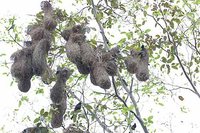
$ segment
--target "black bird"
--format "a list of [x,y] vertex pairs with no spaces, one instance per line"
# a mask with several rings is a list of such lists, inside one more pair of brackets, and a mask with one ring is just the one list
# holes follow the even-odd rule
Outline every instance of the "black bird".
[[79,111],[81,109],[82,103],[80,102],[75,106],[72,117],[71,118],[71,119],[75,118],[73,117],[76,116],[78,112],[76,111]]
[[80,110],[82,105],[82,103],[80,102],[75,106],[74,111]]
[[131,127],[132,130],[135,130],[136,128],[136,123],[134,123]]

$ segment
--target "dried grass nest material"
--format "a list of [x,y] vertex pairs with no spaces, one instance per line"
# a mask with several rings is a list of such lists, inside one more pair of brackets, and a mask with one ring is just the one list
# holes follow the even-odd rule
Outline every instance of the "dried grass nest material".
[[70,124],[67,128],[63,130],[63,133],[84,133],[84,131],[83,131],[73,124]]
[[79,72],[80,73],[86,75],[90,73],[90,67],[82,62],[83,61],[79,61],[75,63],[76,66]]
[[32,56],[33,50],[30,48],[24,48],[24,49],[16,51],[16,52],[11,55],[11,59],[15,61],[14,62],[11,67],[11,72],[12,76],[16,78],[18,83],[18,89],[23,92],[28,92],[31,86],[31,82],[30,81],[33,75],[32,66]]
[[91,66],[91,65],[95,60],[95,54],[94,50],[88,43],[84,42],[83,42],[80,46],[82,60],[83,64],[90,66]]
[[138,68],[139,64],[138,66],[139,60],[139,54],[138,56],[139,52],[133,49],[132,51],[131,49],[131,55],[127,57],[126,56],[125,62],[126,68],[127,66],[127,71],[130,73],[135,74],[137,72]]
[[49,131],[47,127],[30,127],[25,129],[21,132],[24,133],[49,133]]
[[43,23],[45,29],[51,31],[55,30],[55,29],[57,25],[57,23],[55,19],[51,17],[45,17]]
[[93,73],[95,83],[99,86],[104,89],[109,89],[111,86],[111,84],[108,73],[106,71],[105,64],[102,62],[95,62],[92,67],[92,75]]
[[65,94],[66,81],[70,76],[72,74],[71,70],[70,70],[66,68],[60,69],[62,68],[58,68],[56,75],[57,75],[57,80],[55,84],[51,90],[50,91],[50,97],[53,103],[58,104],[60,104],[62,101],[63,97]]
[[76,65],[76,63],[81,61],[81,52],[80,47],[77,43],[73,43],[71,39],[70,38],[68,42],[67,42],[65,46],[66,50],[67,56],[71,62],[75,63]]
[[62,126],[63,121],[63,117],[65,113],[67,106],[66,99],[67,101],[66,93],[64,93],[62,99],[61,103],[59,104],[53,104],[52,107],[53,105],[52,115],[51,122],[51,126],[54,128],[58,128]]
[[117,72],[118,68],[116,63],[115,60],[111,60],[106,62],[106,67],[105,65],[106,69],[106,72],[111,76],[116,76],[117,74]]
[[46,57],[47,59],[48,52],[50,48],[50,42],[46,39],[42,39],[42,41],[41,39],[37,45],[36,45],[34,50],[33,53],[32,62],[33,70],[35,75],[40,76],[43,74],[44,74],[44,73],[48,66],[47,67],[47,62]]
[[142,49],[139,54],[140,56],[138,64],[138,69],[136,73],[136,78],[140,81],[145,81],[149,79],[149,68],[148,70],[149,57],[147,49],[142,46]]
[[46,30],[44,27],[36,25],[29,25],[27,29],[27,34],[31,36],[31,40],[34,42],[40,41],[42,39],[46,39],[50,41],[51,41],[52,36],[50,31]]
[[144,62],[141,61],[137,64],[139,65],[136,73],[136,78],[140,81],[145,81],[149,79],[149,75],[148,64]]

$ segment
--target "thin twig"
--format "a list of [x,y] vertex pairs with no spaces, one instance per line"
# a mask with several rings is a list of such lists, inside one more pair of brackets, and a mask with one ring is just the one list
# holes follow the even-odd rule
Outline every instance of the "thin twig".
[[[107,126],[106,124],[101,121],[100,120],[95,113],[94,113],[90,110],[88,108],[88,110],[92,115],[92,117],[93,115],[101,127],[107,131],[109,133],[113,133]],[[70,89],[69,92],[73,97],[79,101],[81,101],[83,106],[86,106],[86,104],[79,99]],[[87,109],[87,108],[86,107],[86,109]]]
[[[136,113],[134,111],[130,110],[131,114],[132,112],[133,114],[139,122],[141,125],[145,133],[148,133],[148,131],[145,125],[144,124],[143,119],[142,121],[141,116],[137,106],[136,102],[133,97],[132,94],[131,94],[129,93],[131,92],[127,92],[129,95],[130,94],[130,95],[132,101],[135,107]],[[118,95],[117,90],[115,83],[115,80],[113,75],[112,77],[112,81],[115,92],[116,95],[119,100],[127,107],[128,107],[128,106],[124,100]],[[122,80],[121,79],[121,83],[125,90],[127,91],[127,87],[125,86]]]

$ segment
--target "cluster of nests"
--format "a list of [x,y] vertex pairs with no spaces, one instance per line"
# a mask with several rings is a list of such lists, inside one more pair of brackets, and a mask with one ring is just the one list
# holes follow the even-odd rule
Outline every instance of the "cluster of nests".
[[[53,11],[52,5],[47,1],[41,1],[41,8],[44,13],[44,18],[41,24],[29,25],[27,29],[27,34],[31,36],[31,41],[25,42],[25,47],[17,51],[11,55],[11,59],[15,61],[14,62],[11,67],[11,73],[13,77],[17,79],[18,85],[19,90],[23,92],[28,92],[31,86],[31,79],[34,75],[42,77],[49,69],[47,64],[47,60],[48,52],[50,49],[52,37],[52,32],[56,29],[57,23]],[[90,74],[91,83],[104,89],[109,89],[111,86],[111,82],[109,76],[116,76],[118,71],[118,67],[116,63],[116,59],[120,52],[118,47],[115,47],[108,51],[105,50],[101,45],[94,48],[86,41],[85,30],[84,25],[76,25],[70,29],[65,30],[60,34],[66,41],[66,45],[65,45],[67,56],[70,61],[75,64],[77,68],[80,73],[86,75]],[[50,97],[52,101],[52,112],[51,127],[56,128],[61,127],[63,122],[63,117],[65,113],[66,107],[66,99],[67,101],[66,92],[66,81],[70,76],[72,72],[66,68],[58,68],[56,75],[57,75],[57,81],[53,87],[50,91]],[[149,58],[147,50],[142,46],[142,51],[131,50],[131,54],[125,60],[125,62],[128,72],[135,74],[139,81],[146,81],[149,77],[148,64]],[[74,126],[75,125],[71,125],[66,129],[65,129],[64,133],[71,133],[72,131],[75,133],[82,133],[82,131]],[[25,132],[30,129],[30,133],[33,130],[40,130],[38,126],[35,128],[27,128]],[[46,128],[41,128],[42,130],[46,130]]]
[[25,47],[22,49],[17,51],[11,55],[11,59],[15,61],[14,62],[11,67],[11,73],[13,77],[17,79],[18,83],[18,87],[20,91],[24,92],[28,92],[31,86],[31,79],[34,75],[38,76],[42,76],[48,69],[47,61],[46,58],[48,54],[49,49],[50,49],[52,34],[53,30],[55,30],[57,24],[54,18],[53,11],[53,9],[51,5],[48,1],[42,1],[41,4],[41,9],[43,10],[44,14],[44,18],[42,23],[41,24],[29,25],[27,29],[27,34],[31,36],[31,41],[26,41],[29,43],[25,43]]
[[132,74],[136,74],[136,78],[140,81],[145,81],[149,79],[149,72],[148,67],[149,61],[149,57],[147,49],[142,45],[141,50],[142,51],[138,51],[134,49],[133,48],[130,52],[130,56],[126,57],[125,62],[126,68],[127,66],[127,71]]
[[67,42],[65,46],[67,54],[68,57],[70,61],[76,65],[78,70],[81,74],[90,74],[90,78],[92,83],[93,84],[100,87],[104,89],[108,89],[111,87],[111,83],[109,77],[110,76],[115,76],[117,73],[117,67],[116,62],[115,60],[119,52],[119,48],[117,47],[113,48],[109,51],[105,51],[102,46],[99,46],[95,48],[91,47],[87,42],[85,38],[85,30],[83,25],[77,25],[71,28],[72,29],[64,30],[61,34],[62,36]]

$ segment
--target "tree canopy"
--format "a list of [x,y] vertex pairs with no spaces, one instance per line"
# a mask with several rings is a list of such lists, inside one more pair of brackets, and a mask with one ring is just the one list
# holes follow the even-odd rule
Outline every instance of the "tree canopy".
[[[10,114],[13,118],[9,122],[15,123],[21,125],[19,129],[10,129],[6,122],[0,129],[4,132],[19,132],[25,129],[29,132],[60,132],[67,133],[71,131],[79,133],[84,131],[92,133],[99,133],[106,132],[113,133],[117,132],[121,133],[146,132],[144,133],[157,132],[176,132],[180,125],[185,122],[176,111],[172,112],[175,106],[179,108],[179,113],[186,114],[190,114],[196,108],[189,108],[182,103],[191,98],[199,102],[200,96],[200,79],[199,75],[200,61],[200,0],[155,0],[151,1],[141,0],[76,0],[72,2],[57,0],[53,0],[49,2],[38,3],[41,9],[38,13],[32,15],[33,19],[26,24],[26,28],[22,28],[22,25],[18,23],[19,18],[15,16],[0,19],[0,41],[8,48],[13,48],[18,52],[13,54],[9,52],[1,51],[0,56],[2,62],[1,67],[4,71],[2,75],[6,75],[13,78],[11,82],[11,86],[19,90],[18,105]],[[55,114],[61,111],[62,125],[55,128],[51,122]],[[188,131],[198,132],[198,118],[194,116],[195,121],[188,124]],[[129,70],[128,62],[130,58],[137,62],[137,66],[136,70]],[[15,68],[11,66],[17,61],[21,65]],[[4,60],[6,56],[11,56],[13,61]],[[28,69],[30,62],[36,66]],[[20,82],[22,78],[26,80],[24,84]],[[12,72],[13,69],[17,69],[17,73]],[[30,88],[27,82],[27,78],[30,82]],[[178,125],[175,120],[180,120]],[[25,68],[27,72],[20,70]],[[51,93],[58,93],[55,96]],[[23,109],[28,109],[25,113]],[[37,61],[40,59],[44,62]],[[67,3],[67,7],[63,6]],[[41,69],[44,65],[45,69]],[[130,65],[130,69],[134,67]],[[139,78],[142,74],[143,78]],[[77,51],[80,52],[78,56]],[[25,90],[22,88],[29,88]]]

